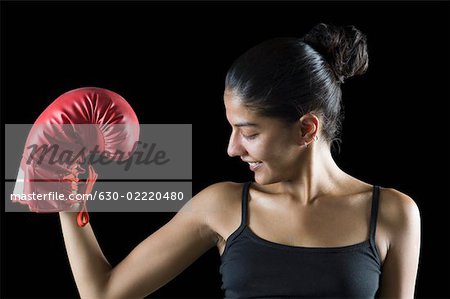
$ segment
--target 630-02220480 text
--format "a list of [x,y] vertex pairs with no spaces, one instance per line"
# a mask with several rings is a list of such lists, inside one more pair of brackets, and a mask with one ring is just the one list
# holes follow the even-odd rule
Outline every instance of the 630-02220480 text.
[[177,200],[180,201],[185,199],[184,192],[180,191],[162,191],[164,192],[159,191],[155,192],[151,191],[136,191],[132,192],[130,191],[123,194],[116,192],[102,191],[100,192],[95,192],[92,194],[94,199],[98,196],[98,200],[114,200],[125,199],[131,201],[131,200],[144,201],[164,201],[162,200],[168,201],[172,200],[173,201]]

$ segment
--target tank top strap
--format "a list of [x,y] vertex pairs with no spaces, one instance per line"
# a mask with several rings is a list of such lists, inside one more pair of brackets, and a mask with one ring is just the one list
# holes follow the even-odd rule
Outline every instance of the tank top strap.
[[379,202],[380,188],[378,185],[374,185],[373,188],[372,202],[369,233],[369,241],[374,253],[377,257],[379,260],[379,256],[375,241],[376,229],[378,210]]
[[375,240],[376,227],[378,211],[379,201],[379,186],[375,185],[373,186],[372,203],[371,211],[370,224],[370,230],[369,228],[370,234],[370,238],[371,240]]
[[247,223],[248,197],[249,189],[252,182],[251,181],[247,181],[249,182],[244,183],[242,194],[242,203],[241,201],[242,206],[241,211],[242,211],[241,220],[241,227],[245,227],[247,224]]

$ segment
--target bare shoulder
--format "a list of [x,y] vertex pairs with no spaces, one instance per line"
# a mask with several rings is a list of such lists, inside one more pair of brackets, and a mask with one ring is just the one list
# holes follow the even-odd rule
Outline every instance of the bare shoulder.
[[[229,202],[230,198],[230,195],[242,192],[242,190],[243,184],[229,181],[224,181],[226,182],[221,182],[213,184],[202,190],[201,193],[206,194],[216,203],[220,203],[224,200]],[[234,198],[233,195],[231,198]]]
[[382,224],[386,231],[391,242],[400,234],[402,234],[406,231],[420,226],[420,211],[415,201],[409,196],[393,188],[381,188],[380,194],[379,219],[380,224]]
[[205,188],[194,196],[179,212],[187,212],[191,213],[201,220],[208,228],[212,232],[216,235],[217,239],[222,239],[229,229],[228,227],[240,222],[239,215],[241,201],[243,184],[228,181],[213,184]]
[[242,183],[238,183],[232,182],[226,181],[228,182],[221,182],[213,184],[205,188],[193,197],[191,201],[186,206],[186,207],[194,210],[206,212],[215,212],[222,211],[228,206],[240,198],[240,194],[242,191]]
[[380,199],[379,216],[378,221],[385,234],[387,240],[385,249],[387,254],[383,265],[379,293],[379,298],[413,298],[417,273],[421,242],[421,222],[419,209],[415,201],[409,196],[397,190],[389,188],[382,188],[380,194]]

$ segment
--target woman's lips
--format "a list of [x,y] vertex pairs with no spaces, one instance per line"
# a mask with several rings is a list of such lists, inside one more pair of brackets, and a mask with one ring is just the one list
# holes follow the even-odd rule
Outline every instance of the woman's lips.
[[249,164],[250,168],[250,170],[255,171],[261,167],[262,166],[262,162],[246,162]]

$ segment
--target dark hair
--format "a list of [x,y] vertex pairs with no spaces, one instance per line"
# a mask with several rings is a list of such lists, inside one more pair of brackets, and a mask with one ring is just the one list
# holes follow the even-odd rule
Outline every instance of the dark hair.
[[336,140],[339,144],[343,117],[340,86],[347,78],[365,73],[368,66],[368,56],[365,36],[353,26],[340,27],[321,23],[317,25],[309,32],[301,38],[277,38],[266,41],[250,49],[236,60],[227,73],[225,85],[239,96],[247,107],[264,116],[276,117],[291,122],[297,121],[304,114],[313,111],[322,118],[324,138],[332,145]]

